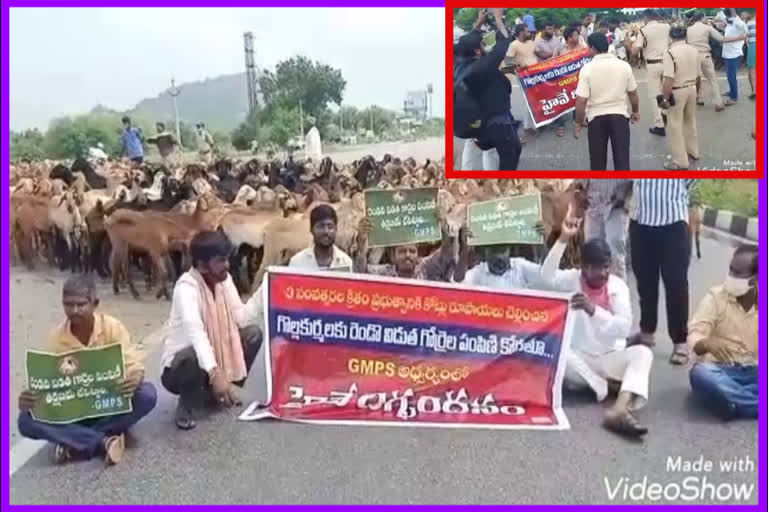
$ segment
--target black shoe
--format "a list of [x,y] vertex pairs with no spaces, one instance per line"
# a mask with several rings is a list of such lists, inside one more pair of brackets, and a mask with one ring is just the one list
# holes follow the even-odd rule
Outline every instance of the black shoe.
[[651,127],[649,130],[650,133],[656,135],[663,136],[667,135],[666,134],[665,128],[655,127]]
[[185,402],[181,397],[179,397],[175,416],[176,425],[179,429],[188,430],[195,428],[196,424],[193,411]]
[[756,96],[755,92],[754,94],[753,92],[749,97],[750,100],[755,100]]

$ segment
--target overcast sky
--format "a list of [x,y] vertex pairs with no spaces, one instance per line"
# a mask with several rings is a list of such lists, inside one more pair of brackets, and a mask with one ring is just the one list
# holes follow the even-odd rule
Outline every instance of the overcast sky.
[[62,8],[58,9],[12,8],[10,12],[10,129],[16,130],[34,127],[45,129],[50,119],[64,115],[85,113],[98,104],[121,110],[130,108],[143,98],[156,96],[168,87],[170,78],[175,75],[177,84],[244,71],[243,32],[249,30],[254,33],[255,59],[258,67],[273,69],[278,61],[300,54],[341,69],[347,84],[343,103],[363,107],[373,103],[401,110],[406,91],[422,89],[430,82],[434,84],[433,115],[444,116],[444,15],[442,9],[329,9],[123,8]]

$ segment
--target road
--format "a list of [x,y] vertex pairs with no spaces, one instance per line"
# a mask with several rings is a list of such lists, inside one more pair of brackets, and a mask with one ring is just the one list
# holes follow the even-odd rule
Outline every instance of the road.
[[[740,96],[737,104],[717,114],[709,96],[705,99],[706,105],[696,107],[697,126],[701,159],[697,162],[690,161],[689,169],[694,170],[755,170],[756,144],[750,134],[755,122],[756,108],[755,102],[748,99],[750,89],[746,74],[738,78]],[[573,135],[571,114],[566,114],[566,133],[564,137],[557,137],[554,128],[546,126],[539,129],[536,137],[530,139],[523,147],[518,170],[589,170],[589,157],[586,127],[576,140]],[[630,168],[638,170],[662,170],[665,159],[669,153],[666,138],[650,134],[648,130],[652,124],[649,117],[650,107],[645,70],[635,70],[640,102],[640,124],[630,126]],[[725,77],[721,72],[718,80],[722,92],[729,89]],[[609,147],[608,169],[612,169],[612,155]]]
[[[500,431],[379,427],[315,426],[268,421],[244,423],[236,420],[237,411],[222,412],[200,422],[194,431],[178,432],[173,424],[174,398],[160,390],[158,408],[135,428],[123,464],[106,469],[100,459],[57,467],[51,464],[52,447],[48,446],[37,452],[37,446],[12,434],[11,466],[15,469],[31,449],[32,457],[10,476],[10,503],[102,504],[291,503],[377,504],[398,503],[609,503],[604,477],[613,485],[625,476],[633,483],[647,476],[650,482],[679,483],[692,473],[666,471],[667,456],[693,459],[702,456],[716,464],[716,470],[705,475],[711,484],[755,484],[749,503],[757,503],[757,469],[741,473],[720,473],[718,463],[749,456],[757,466],[758,422],[721,423],[690,403],[686,370],[668,365],[670,346],[662,313],[652,377],[650,403],[639,415],[651,430],[645,442],[632,443],[604,431],[599,424],[603,407],[588,396],[565,396],[564,405],[573,428],[562,432]],[[12,269],[11,278],[11,369],[11,403],[15,402],[23,377],[23,350],[41,337],[49,321],[59,315],[58,296],[63,275],[52,274],[43,276]],[[164,320],[169,306],[149,298],[138,304],[123,296],[115,301],[105,284],[102,288],[105,309],[117,312],[147,348],[148,378],[156,383],[159,372],[159,335],[150,335]],[[691,301],[694,306],[709,288],[723,279],[733,249],[728,240],[707,230],[702,240],[702,259],[693,261],[690,269]],[[255,367],[244,394],[246,399],[259,399],[259,384]],[[637,298],[633,296],[633,308],[637,313]]]

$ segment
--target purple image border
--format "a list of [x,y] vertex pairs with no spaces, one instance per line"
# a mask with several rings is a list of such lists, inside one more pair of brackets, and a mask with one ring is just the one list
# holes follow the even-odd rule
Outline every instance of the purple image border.
[[[78,1],[64,0],[3,1],[2,24],[3,41],[2,60],[2,163],[3,175],[2,198],[2,304],[2,361],[3,366],[2,395],[2,422],[3,427],[2,444],[2,507],[9,506],[9,476],[10,470],[9,461],[10,441],[5,429],[9,422],[10,391],[9,344],[9,239],[8,210],[9,190],[6,184],[9,176],[9,7],[388,7],[444,7],[444,2],[433,0],[380,0],[376,1],[354,0],[287,1],[207,0],[115,0],[84,0]],[[765,393],[761,393],[759,408],[758,475],[759,489],[759,503],[766,503],[765,470],[765,460],[760,449],[765,446],[766,432],[766,408]],[[760,353],[759,389],[766,390],[765,337],[767,332],[765,315],[761,313],[759,325]],[[759,219],[766,217],[766,178],[759,180]],[[760,259],[763,270],[759,278],[759,287],[766,291],[766,250],[761,248]],[[757,505],[687,505],[691,507],[705,507],[736,508],[743,510],[757,507]],[[27,509],[55,510],[63,505],[15,505]],[[762,312],[766,311],[766,292],[759,295],[759,307]],[[558,509],[577,508],[585,509],[594,505],[559,505]],[[108,505],[122,510],[144,507],[140,505]],[[630,508],[638,505],[602,505],[607,509]],[[303,505],[308,507],[332,510],[337,506],[325,505]],[[442,510],[445,505],[425,505],[418,508]],[[186,509],[224,507],[229,505],[190,506]],[[679,505],[655,505],[656,511]],[[527,505],[514,508],[541,509],[541,506]],[[763,120],[768,114],[768,102],[764,102]],[[768,145],[764,126],[762,145]],[[513,505],[497,505],[490,508],[513,507]],[[162,505],[153,508],[170,508],[174,505]],[[298,509],[299,505],[279,507]],[[765,80],[763,98],[767,97]],[[389,506],[388,508],[405,508],[405,506]],[[765,42],[762,55],[766,55]],[[278,505],[264,506],[268,509]]]

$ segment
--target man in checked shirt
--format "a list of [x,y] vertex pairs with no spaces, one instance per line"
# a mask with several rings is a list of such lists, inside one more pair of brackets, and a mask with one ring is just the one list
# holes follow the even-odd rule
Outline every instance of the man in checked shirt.
[[368,236],[372,228],[372,223],[368,217],[364,217],[360,222],[358,232],[358,249],[355,259],[355,272],[394,277],[436,281],[450,281],[455,266],[454,249],[454,240],[450,236],[444,221],[442,225],[442,239],[440,248],[432,252],[429,256],[419,258],[417,244],[408,244],[400,245],[390,248],[390,258],[393,264],[371,265],[367,262]]

